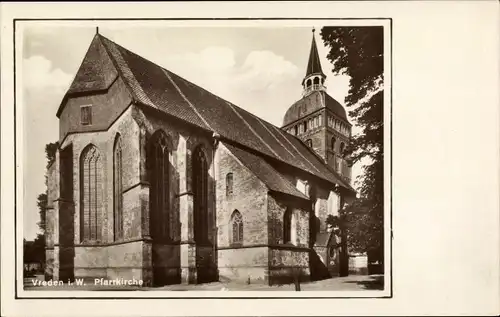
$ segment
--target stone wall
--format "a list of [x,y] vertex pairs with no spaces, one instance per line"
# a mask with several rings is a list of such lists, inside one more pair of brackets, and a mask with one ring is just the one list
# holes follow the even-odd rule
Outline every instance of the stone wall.
[[294,208],[293,212],[297,218],[296,239],[292,244],[284,244],[283,235],[283,220],[286,209],[298,205],[292,201],[278,199],[272,195],[268,195],[268,201],[269,233],[269,242],[270,246],[269,255],[269,284],[273,284],[292,283],[295,277],[304,280],[310,280],[309,257],[309,214],[306,210]]
[[[147,110],[134,107],[133,116],[138,123],[141,131],[140,169],[139,173],[145,184],[142,201],[149,201],[149,188],[147,179],[146,160],[148,141],[154,133],[161,130],[166,136],[170,154],[171,174],[170,185],[170,214],[175,220],[173,245],[157,241],[151,249],[151,267],[150,274],[157,277],[163,275],[169,282],[196,283],[212,281],[217,278],[217,255],[213,252],[216,241],[215,221],[215,186],[214,145],[210,134],[192,128],[153,110]],[[194,201],[192,180],[194,171],[192,154],[198,146],[202,146],[208,165],[208,193],[207,220],[209,243],[203,246],[197,246],[194,240]],[[147,210],[142,224],[145,230],[150,226],[148,217],[149,207],[145,206]],[[155,266],[165,268],[163,273],[154,270]]]
[[[99,131],[107,130],[123,112],[131,104],[131,97],[122,79],[118,78],[110,87],[106,92],[94,94],[89,93],[89,95],[74,97],[68,99],[60,115],[59,125],[60,131],[60,140],[61,142],[68,133],[82,132]],[[81,125],[81,112],[80,107],[87,105],[92,105],[92,125]]]
[[75,278],[84,278],[91,282],[95,278],[101,278],[112,279],[116,278],[131,279],[135,278],[137,280],[146,278],[143,275],[143,265],[142,252],[144,241],[135,241],[126,243],[113,245],[85,246],[82,245],[75,247]]
[[[59,258],[54,258],[55,262],[60,262],[61,268],[68,267],[68,271],[74,271],[74,276],[99,277],[120,277],[133,276],[139,279],[142,275],[142,244],[137,245],[137,240],[142,239],[141,227],[143,208],[141,201],[143,190],[139,175],[139,129],[131,114],[132,111],[130,107],[107,131],[69,134],[61,145],[62,150],[72,146],[73,184],[73,201],[60,200],[56,211],[59,215],[60,220],[58,224],[60,233],[72,236],[62,238],[61,242],[71,240],[71,242],[61,246]],[[102,178],[103,202],[102,241],[96,244],[81,243],[80,206],[80,161],[82,152],[90,143],[99,150],[102,161]],[[121,138],[123,158],[123,205],[124,235],[122,239],[116,240],[114,236],[113,181],[113,155],[115,140],[118,136]],[[140,264],[125,261],[118,265],[106,263],[116,248],[120,254],[127,254],[128,258],[140,258]],[[64,258],[71,259],[71,263],[62,263]],[[84,103],[84,97],[80,97],[80,102]]]
[[[233,212],[238,210],[243,219],[243,241],[242,246],[250,246],[268,243],[267,226],[267,188],[256,176],[236,159],[224,145],[220,144],[217,150],[216,158],[217,160],[217,177],[218,181],[216,186],[217,210],[218,247],[223,248],[231,246],[230,235],[232,228],[230,223]],[[233,193],[227,197],[226,193],[226,176],[229,172],[233,174]]]
[[[220,279],[246,283],[250,277],[251,282],[261,282],[266,281],[267,271],[267,246],[268,242],[267,221],[267,187],[231,153],[223,144],[219,144],[216,153],[216,191],[217,221],[219,268]],[[231,217],[236,209],[241,214],[243,222],[243,240],[241,244],[233,244],[231,238],[232,234]],[[226,193],[226,176],[229,172],[233,174],[233,189],[231,194]]]
[[82,151],[90,144],[94,145],[100,152],[102,161],[103,197],[103,207],[104,218],[102,224],[102,231],[103,243],[109,243],[116,242],[113,235],[113,162],[113,154],[115,139],[119,134],[122,142],[123,168],[122,180],[124,192],[123,196],[124,240],[141,238],[140,227],[136,225],[141,216],[137,201],[140,195],[139,160],[139,128],[131,115],[132,111],[130,107],[107,131],[99,132],[73,134],[69,135],[61,146],[62,149],[71,144],[73,148],[73,191],[75,215],[74,224],[75,232],[73,241],[77,245],[81,243],[80,220],[80,161]]
[[248,283],[249,279],[251,284],[258,283],[268,283],[268,253],[269,248],[266,246],[260,246],[262,247],[220,249],[218,250],[219,270],[220,281],[223,282]]

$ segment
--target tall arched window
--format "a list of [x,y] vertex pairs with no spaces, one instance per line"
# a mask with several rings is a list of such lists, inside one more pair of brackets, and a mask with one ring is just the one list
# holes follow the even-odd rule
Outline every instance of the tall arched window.
[[294,126],[294,134],[297,135],[298,135],[299,131],[298,129],[298,125]]
[[335,150],[336,138],[334,137],[332,137],[331,142],[331,148],[334,152]]
[[231,218],[231,244],[242,244],[243,242],[243,219],[241,213],[237,210],[235,210],[232,215]]
[[307,121],[304,121],[303,124],[303,132],[306,132],[308,130]]
[[228,197],[232,196],[233,192],[233,173],[227,173],[226,178],[226,196]]
[[167,239],[173,236],[172,223],[170,217],[170,165],[169,156],[170,152],[167,143],[166,134],[162,131],[157,131],[152,135],[149,147],[149,167],[150,189],[150,234],[153,239]]
[[306,87],[310,87],[311,85],[311,79],[308,79],[307,82]]
[[317,85],[319,84],[319,77],[315,77],[314,80],[314,84]]
[[122,172],[123,174],[122,165],[122,149],[121,142],[119,134],[115,140],[113,155],[113,184],[114,198],[113,202],[114,206],[114,239],[115,241],[123,238],[123,189]]
[[208,213],[207,209],[208,201],[208,162],[204,152],[202,146],[198,146],[193,153],[193,183],[194,205],[194,237],[196,243],[209,243],[208,234]]
[[80,163],[80,198],[81,202],[80,206],[81,210],[81,242],[97,242],[102,241],[102,211],[103,201],[102,160],[98,150],[94,145],[89,145],[82,152]]

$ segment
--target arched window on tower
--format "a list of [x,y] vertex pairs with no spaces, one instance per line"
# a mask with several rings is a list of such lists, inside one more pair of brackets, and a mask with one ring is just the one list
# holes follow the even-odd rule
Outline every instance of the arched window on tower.
[[306,87],[310,87],[311,85],[311,79],[308,79],[306,83]]
[[230,230],[231,244],[235,244],[240,245],[243,243],[243,219],[241,213],[237,210],[235,210],[232,215],[231,217],[230,224]]
[[113,184],[114,198],[113,202],[114,212],[114,239],[115,241],[119,240],[123,238],[123,185],[122,176],[123,172],[122,163],[122,147],[120,137],[121,136],[117,135],[114,146],[113,165]]
[[331,147],[332,151],[335,151],[336,138],[334,137],[332,137],[331,142]]
[[82,242],[98,242],[102,241],[102,220],[103,210],[102,212],[103,200],[102,160],[98,149],[93,145],[89,145],[82,151],[80,163],[80,183],[81,187],[80,194],[81,194],[80,201],[80,224],[81,229],[80,236]]
[[209,236],[208,225],[209,227],[208,218],[208,164],[206,156],[202,146],[198,146],[193,153],[193,171],[192,169],[194,202],[193,206],[194,212],[194,239],[197,244],[205,244],[209,243]]
[[152,135],[149,147],[149,162],[150,196],[150,234],[153,239],[169,239],[173,238],[173,225],[174,221],[171,217],[170,206],[170,165],[169,158],[170,152],[167,143],[166,134],[162,131],[157,131]]
[[226,178],[226,195],[227,197],[231,197],[233,193],[233,173],[227,173]]
[[315,77],[314,80],[314,85],[319,85],[319,77]]

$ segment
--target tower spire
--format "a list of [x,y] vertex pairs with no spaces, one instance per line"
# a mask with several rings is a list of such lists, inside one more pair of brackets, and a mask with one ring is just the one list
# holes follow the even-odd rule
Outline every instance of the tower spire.
[[304,94],[317,90],[321,90],[324,89],[323,84],[326,77],[322,70],[318,50],[316,45],[315,36],[315,29],[313,26],[312,33],[313,33],[311,47],[305,76],[302,82],[304,89]]

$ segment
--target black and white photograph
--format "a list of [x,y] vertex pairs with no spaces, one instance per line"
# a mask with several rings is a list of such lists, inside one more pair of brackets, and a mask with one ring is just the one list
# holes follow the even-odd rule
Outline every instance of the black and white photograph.
[[389,215],[384,193],[390,190],[390,179],[386,179],[384,141],[390,109],[384,97],[387,70],[385,44],[390,25],[388,20],[368,20],[344,27],[340,19],[332,26],[326,21],[302,21],[300,26],[287,24],[245,26],[212,25],[161,26],[145,23],[141,26],[124,26],[88,21],[89,27],[72,22],[61,25],[31,21],[18,23],[22,34],[22,99],[25,154],[23,171],[31,177],[24,185],[23,207],[23,290],[89,290],[332,291],[381,291],[372,296],[387,296],[384,247],[385,223]]
[[500,3],[495,0],[473,1],[250,1],[68,2],[0,2],[0,145],[1,180],[0,195],[0,316],[361,316],[497,315],[500,311],[500,97]]

